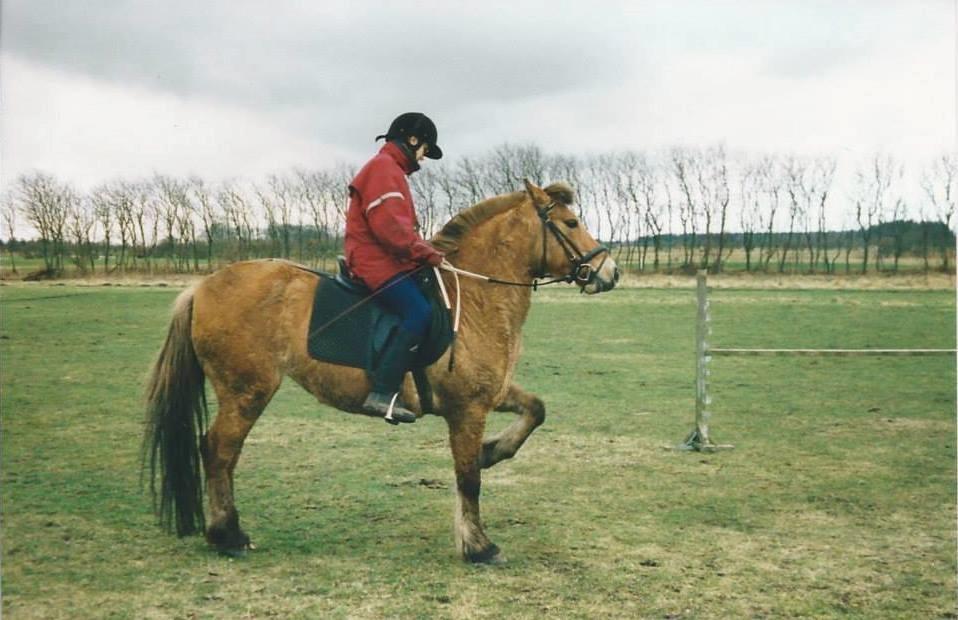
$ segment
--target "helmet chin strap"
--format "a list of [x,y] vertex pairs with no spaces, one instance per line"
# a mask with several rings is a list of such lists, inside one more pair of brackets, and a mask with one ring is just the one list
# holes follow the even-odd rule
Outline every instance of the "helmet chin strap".
[[399,137],[391,140],[398,145],[403,152],[408,158],[410,165],[410,174],[420,169],[419,161],[418,163],[414,149],[408,142],[408,138]]

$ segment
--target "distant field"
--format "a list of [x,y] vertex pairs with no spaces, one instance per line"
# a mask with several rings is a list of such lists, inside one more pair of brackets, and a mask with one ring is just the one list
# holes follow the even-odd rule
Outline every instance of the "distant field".
[[[199,537],[178,540],[156,529],[138,472],[142,379],[163,337],[176,287],[12,284],[0,288],[0,413],[2,417],[2,583],[4,616],[12,618],[732,618],[759,617],[954,618],[956,582],[955,358],[775,359],[718,358],[712,363],[713,438],[736,449],[712,455],[672,451],[693,426],[695,296],[686,288],[628,288],[591,298],[568,289],[541,291],[535,295],[518,382],[544,398],[549,416],[515,459],[485,472],[482,498],[486,530],[510,560],[501,567],[472,567],[458,560],[452,547],[453,476],[444,422],[430,417],[403,429],[321,408],[293,383],[285,384],[249,438],[237,471],[237,502],[257,549],[242,561],[217,557]],[[785,288],[717,288],[711,296],[715,346],[948,348],[955,346],[955,291]],[[510,422],[509,414],[491,414],[492,431]]]
[[[757,251],[752,253],[750,265],[746,261],[746,254],[739,246],[730,250],[726,248],[723,261],[723,270],[729,272],[749,272],[774,274],[799,275],[814,273],[821,275],[826,272],[823,260],[818,261],[813,271],[808,262],[807,252],[801,251],[797,263],[791,251],[781,273],[779,269],[779,257],[775,254],[766,268]],[[836,258],[834,275],[855,274],[861,273],[863,253],[860,249],[856,249],[849,255],[847,265],[844,251]],[[908,254],[900,257],[897,274],[911,274],[924,271],[924,261],[921,256]],[[630,255],[617,250],[620,261],[631,269],[637,269],[639,265],[638,251]],[[941,261],[940,253],[936,251],[929,254],[929,270],[940,271]],[[882,273],[895,273],[893,257],[882,257]],[[672,265],[677,269],[681,263],[683,255],[681,247],[675,247],[672,254]],[[877,273],[875,266],[875,249],[873,248],[869,257],[868,273]],[[668,271],[668,257],[663,251],[660,255],[660,271]],[[654,255],[650,248],[646,257],[647,270],[652,270]],[[955,263],[954,250],[949,255],[949,265],[953,273]],[[830,261],[835,259],[834,250],[830,250],[828,257]],[[701,252],[696,252],[697,261],[701,260]],[[631,262],[625,261],[631,255]]]
[[[753,253],[750,269],[746,269],[746,253],[739,248],[733,248],[730,253],[726,249],[726,257],[723,261],[723,271],[732,274],[753,274],[757,276],[799,276],[813,274],[817,277],[827,275],[822,262],[812,270],[807,263],[807,256],[801,253],[801,259],[797,264],[791,255],[780,273],[777,257],[772,260],[766,270],[758,258],[758,253]],[[154,259],[152,263],[140,262],[136,268],[121,272],[104,270],[102,256],[97,259],[94,271],[82,271],[70,261],[64,266],[63,278],[123,278],[135,275],[158,276],[176,274],[184,271],[173,269],[165,258]],[[682,249],[678,247],[673,250],[671,264],[665,252],[660,255],[660,266],[658,270],[653,269],[653,254],[651,249],[647,252],[646,269],[640,269],[640,260],[638,251],[631,253],[617,247],[612,251],[621,268],[635,274],[681,274]],[[15,257],[15,264],[11,264],[9,253],[1,252],[0,257],[0,280],[17,280],[42,269],[45,265],[40,257]],[[906,255],[900,258],[897,272],[893,270],[893,258],[883,258],[881,276],[911,276],[924,273],[924,262],[920,256]],[[861,250],[856,250],[850,254],[847,270],[844,253],[840,256],[832,276],[837,277],[859,276],[863,255]],[[292,256],[292,260],[325,270],[336,270],[335,257],[314,259]],[[935,252],[929,256],[929,271],[932,275],[941,274],[941,259],[939,253]],[[867,273],[871,275],[879,275],[875,268],[873,249],[869,262]],[[955,274],[955,256],[953,251],[948,254],[951,276]],[[201,272],[207,272],[210,264],[203,258],[199,262]],[[224,265],[225,261],[214,256],[212,264],[214,269]],[[116,258],[112,257],[110,265],[113,269]],[[696,265],[701,259],[701,254],[697,253]]]

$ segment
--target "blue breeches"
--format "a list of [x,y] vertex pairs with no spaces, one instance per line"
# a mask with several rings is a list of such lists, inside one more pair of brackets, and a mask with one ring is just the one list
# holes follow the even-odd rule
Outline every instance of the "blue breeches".
[[417,284],[410,278],[401,279],[407,274],[400,274],[387,281],[379,290],[375,298],[380,305],[390,312],[397,315],[401,318],[401,327],[408,332],[415,335],[421,340],[426,336],[432,320],[432,314],[431,307]]

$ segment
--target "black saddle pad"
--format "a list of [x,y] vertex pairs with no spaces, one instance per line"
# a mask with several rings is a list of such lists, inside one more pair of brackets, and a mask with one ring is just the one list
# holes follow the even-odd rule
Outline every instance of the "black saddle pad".
[[[399,317],[384,310],[370,295],[369,291],[353,283],[344,282],[341,277],[318,273],[320,280],[316,290],[307,340],[309,354],[313,359],[369,370],[373,369],[380,352],[400,322]],[[432,324],[425,340],[420,346],[414,367],[419,368],[427,366],[438,360],[448,348],[453,336],[450,315],[440,299],[434,273],[424,272],[413,276],[432,305]]]

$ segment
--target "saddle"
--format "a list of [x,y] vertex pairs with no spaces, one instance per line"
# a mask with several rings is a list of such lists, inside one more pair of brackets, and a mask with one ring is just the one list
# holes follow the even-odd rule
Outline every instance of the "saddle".
[[[316,289],[309,326],[307,345],[309,356],[318,360],[363,369],[370,373],[374,372],[379,355],[400,324],[400,318],[384,309],[370,297],[372,293],[365,285],[350,276],[343,257],[339,257],[339,273],[335,275],[315,271],[320,280]],[[426,337],[420,345],[412,367],[418,390],[422,398],[424,388],[419,381],[425,381],[425,374],[418,371],[434,363],[445,353],[453,339],[452,325],[449,312],[442,302],[434,272],[425,269],[411,277],[418,284],[432,308],[432,322]]]

